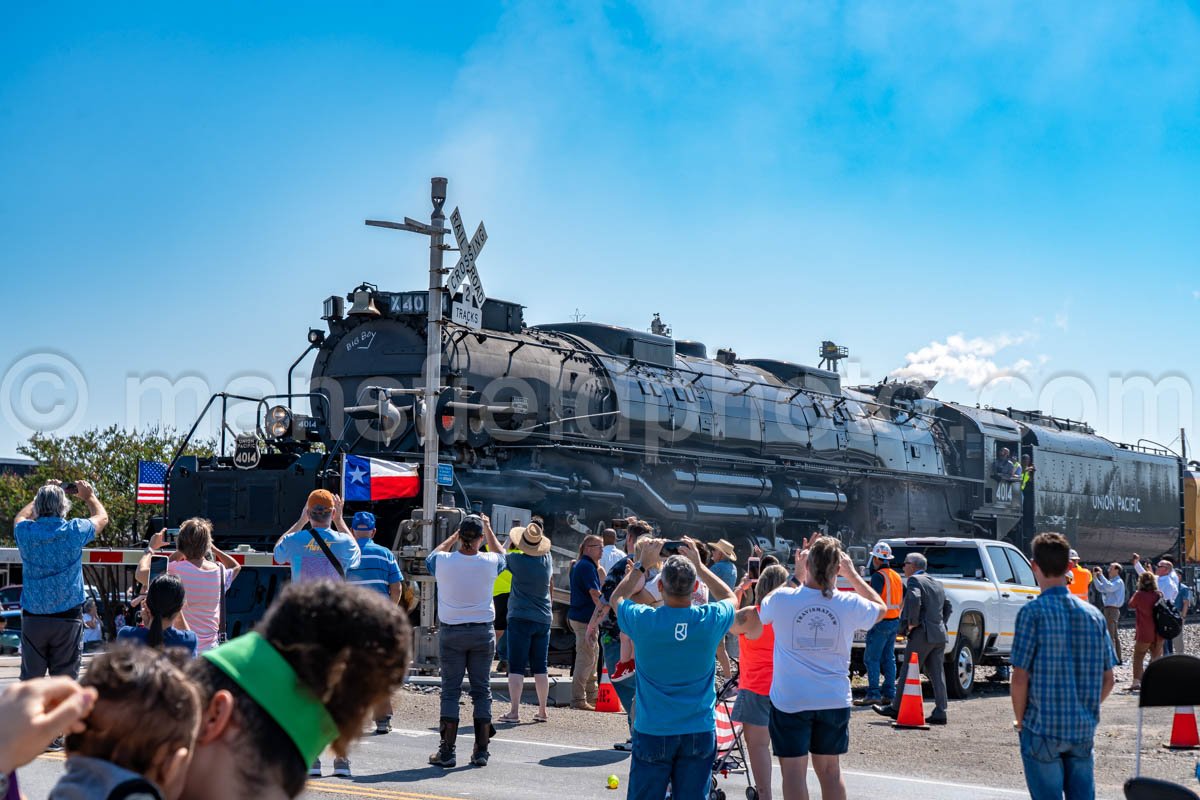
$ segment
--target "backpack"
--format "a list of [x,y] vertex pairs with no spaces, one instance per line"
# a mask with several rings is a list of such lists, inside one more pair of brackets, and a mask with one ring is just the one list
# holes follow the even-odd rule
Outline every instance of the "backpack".
[[1181,615],[1165,597],[1160,594],[1157,599],[1152,609],[1153,620],[1156,632],[1159,637],[1166,639],[1173,639],[1181,634],[1183,629],[1183,620]]

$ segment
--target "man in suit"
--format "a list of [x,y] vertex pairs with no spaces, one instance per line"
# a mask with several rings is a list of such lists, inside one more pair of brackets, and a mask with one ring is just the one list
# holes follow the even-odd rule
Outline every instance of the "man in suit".
[[[900,631],[906,634],[907,640],[903,663],[907,666],[914,652],[922,670],[929,678],[933,688],[935,707],[927,722],[932,725],[943,725],[947,723],[947,707],[948,699],[944,666],[944,653],[948,638],[946,625],[952,609],[941,584],[926,574],[927,560],[923,554],[914,552],[907,555],[903,564],[905,579],[904,595],[900,619]],[[881,715],[895,718],[898,714],[907,672],[906,668],[898,674],[895,695],[891,704],[873,706],[874,710]]]

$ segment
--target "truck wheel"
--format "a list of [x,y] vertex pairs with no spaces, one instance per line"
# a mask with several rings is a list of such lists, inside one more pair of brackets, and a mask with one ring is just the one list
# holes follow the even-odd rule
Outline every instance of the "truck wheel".
[[975,683],[975,657],[970,641],[959,635],[950,656],[945,666],[947,688],[949,696],[956,699],[964,699],[972,693]]

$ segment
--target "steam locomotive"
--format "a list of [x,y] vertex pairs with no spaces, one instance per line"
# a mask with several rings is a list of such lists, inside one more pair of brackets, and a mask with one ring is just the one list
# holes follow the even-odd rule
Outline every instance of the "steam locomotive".
[[[1022,547],[1040,530],[1063,531],[1088,561],[1126,560],[1130,552],[1181,555],[1185,464],[1169,452],[1109,442],[1081,423],[1030,412],[973,407],[936,400],[930,383],[885,381],[871,386],[844,387],[838,371],[777,360],[746,358],[720,348],[712,358],[702,342],[672,338],[657,317],[649,332],[583,321],[526,326],[522,305],[489,298],[482,307],[482,327],[476,331],[449,322],[451,298],[445,297],[440,389],[433,409],[420,401],[426,346],[427,292],[387,292],[365,284],[324,302],[324,328],[309,331],[310,349],[317,351],[307,391],[262,411],[257,435],[268,447],[248,468],[229,457],[178,459],[171,475],[170,525],[195,514],[213,518],[218,544],[266,546],[293,520],[306,492],[319,485],[340,489],[343,454],[392,461],[420,463],[424,414],[434,415],[442,462],[455,467],[446,505],[482,508],[502,525],[542,515],[561,556],[571,556],[580,537],[631,513],[657,523],[665,534],[728,539],[744,550],[755,537],[796,542],[818,530],[854,546],[902,535],[966,535],[1008,540]],[[397,550],[417,544],[413,498],[374,503],[382,540]],[[1005,471],[1004,449],[1012,460],[1028,454],[1037,469],[1023,487]],[[826,341],[819,353],[832,366],[845,353]]]

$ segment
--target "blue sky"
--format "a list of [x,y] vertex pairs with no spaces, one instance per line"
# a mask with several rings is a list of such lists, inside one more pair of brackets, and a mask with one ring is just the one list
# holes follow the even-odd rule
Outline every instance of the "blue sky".
[[[365,217],[428,216],[428,177],[445,174],[470,229],[482,217],[490,234],[478,266],[489,295],[523,302],[529,322],[561,321],[578,308],[588,319],[643,328],[658,311],[680,335],[754,356],[812,362],[823,337],[849,346],[864,382],[898,370],[940,378],[937,395],[951,399],[1037,406],[1088,419],[1114,437],[1167,439],[1198,425],[1189,387],[1200,380],[1195,349],[1200,284],[1200,10],[1187,3],[1129,3],[1097,8],[1041,3],[759,3],[449,4],[437,9],[376,4],[80,4],[10,11],[0,35],[0,261],[9,291],[7,336],[0,348],[0,455],[12,454],[29,424],[44,421],[60,429],[162,417],[137,389],[156,376],[213,390],[280,385],[325,297],[367,280],[392,289],[422,287],[426,254],[418,238],[364,227]],[[1132,401],[1143,378],[1156,402],[1149,415]],[[165,420],[190,424],[187,402]]]

